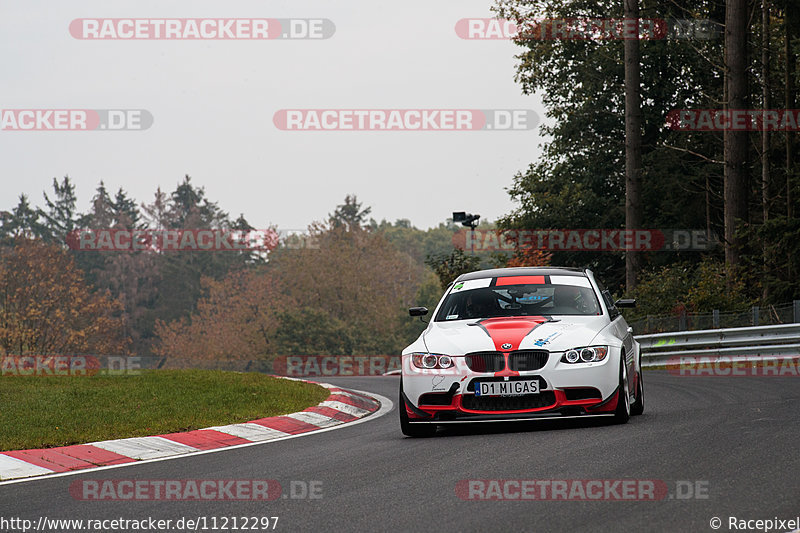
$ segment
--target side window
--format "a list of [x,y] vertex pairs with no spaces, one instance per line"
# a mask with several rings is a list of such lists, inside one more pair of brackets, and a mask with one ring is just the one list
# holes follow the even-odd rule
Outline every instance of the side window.
[[609,292],[603,285],[599,280],[595,280],[601,292],[602,297],[604,301],[609,312],[609,317],[612,321],[616,318],[621,314],[619,310],[616,307],[613,299]]
[[608,291],[609,290],[603,290],[602,293],[604,299],[607,307],[609,311],[610,319],[612,321],[621,314],[619,310],[616,307],[613,299]]

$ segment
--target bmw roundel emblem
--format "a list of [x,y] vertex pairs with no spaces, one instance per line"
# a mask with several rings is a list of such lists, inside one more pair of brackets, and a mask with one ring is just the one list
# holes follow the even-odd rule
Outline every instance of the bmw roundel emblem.
[[510,343],[505,343],[501,345],[502,350],[503,349],[510,349],[512,348],[512,344]]

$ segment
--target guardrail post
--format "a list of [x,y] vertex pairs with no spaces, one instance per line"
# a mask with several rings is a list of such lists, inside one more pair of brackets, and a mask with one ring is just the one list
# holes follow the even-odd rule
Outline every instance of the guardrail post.
[[794,300],[793,303],[793,321],[797,323],[800,322],[800,300]]
[[712,316],[713,328],[716,329],[720,327],[720,311],[717,309],[713,309],[712,314]]
[[760,312],[759,306],[753,306],[752,309],[752,325],[754,326],[758,326],[759,324],[759,310]]

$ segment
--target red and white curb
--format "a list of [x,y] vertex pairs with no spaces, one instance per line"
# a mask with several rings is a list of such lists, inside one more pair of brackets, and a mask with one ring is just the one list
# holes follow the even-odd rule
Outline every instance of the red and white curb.
[[330,430],[365,421],[368,416],[381,416],[391,410],[392,402],[386,398],[376,394],[344,389],[329,384],[315,383],[329,389],[330,394],[326,400],[317,405],[296,413],[253,420],[249,422],[212,427],[186,432],[143,437],[110,440],[55,448],[9,451],[0,453],[0,481],[20,481],[36,476],[68,475],[84,469],[106,469],[196,454],[209,453],[231,448],[260,444]]

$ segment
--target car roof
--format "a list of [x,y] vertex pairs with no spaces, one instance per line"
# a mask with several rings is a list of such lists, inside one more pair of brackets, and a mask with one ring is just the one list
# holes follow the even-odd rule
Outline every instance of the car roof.
[[472,272],[460,275],[455,281],[462,281],[494,277],[519,276],[542,275],[552,275],[565,276],[586,277],[585,269],[569,267],[513,267],[511,268],[504,268],[490,269]]

